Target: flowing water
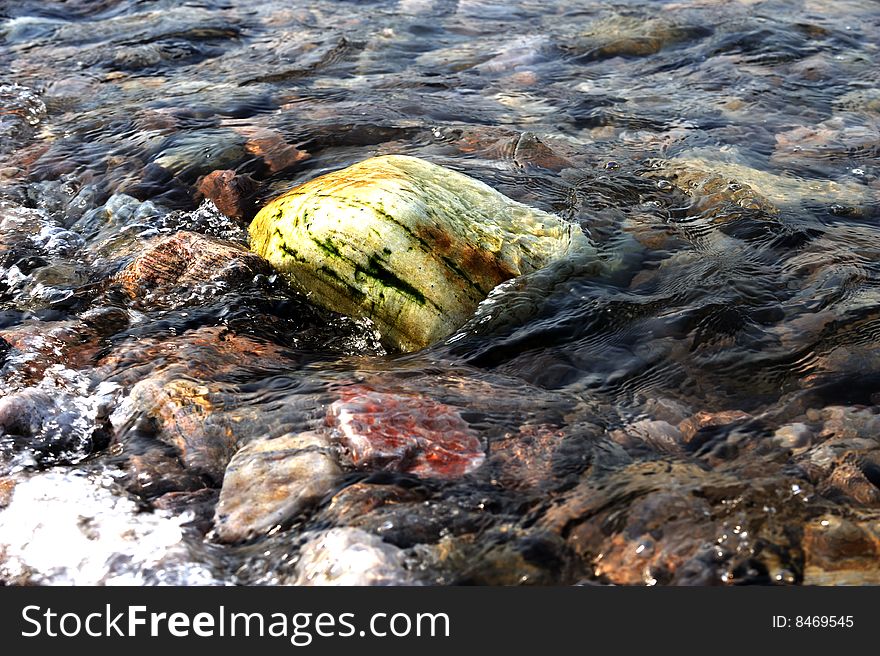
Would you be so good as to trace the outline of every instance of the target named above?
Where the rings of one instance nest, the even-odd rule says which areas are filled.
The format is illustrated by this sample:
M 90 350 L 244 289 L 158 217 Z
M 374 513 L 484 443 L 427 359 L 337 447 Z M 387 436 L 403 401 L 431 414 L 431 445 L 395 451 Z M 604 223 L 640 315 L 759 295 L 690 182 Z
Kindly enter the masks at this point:
M 572 584 L 880 583 L 880 4 L 873 0 L 502 1 L 498 0 L 239 1 L 0 1 L 0 578 L 4 583 L 383 583 Z M 229 168 L 252 180 L 255 206 L 305 180 L 384 152 L 410 154 L 468 173 L 507 195 L 578 223 L 599 249 L 599 263 L 569 262 L 500 286 L 452 338 L 412 355 L 387 352 L 369 324 L 321 311 L 269 270 L 238 280 L 195 280 L 142 292 L 120 284 L 119 272 L 163 234 L 202 233 L 222 244 L 247 244 L 246 221 L 227 218 L 197 191 L 202 175 Z M 407 469 L 394 462 L 363 467 L 332 446 L 340 472 L 331 488 L 244 540 L 219 536 L 214 515 L 225 468 L 238 449 L 256 441 L 324 429 L 351 396 L 383 407 L 390 432 L 403 422 L 436 437 L 454 429 L 479 445 L 464 470 Z

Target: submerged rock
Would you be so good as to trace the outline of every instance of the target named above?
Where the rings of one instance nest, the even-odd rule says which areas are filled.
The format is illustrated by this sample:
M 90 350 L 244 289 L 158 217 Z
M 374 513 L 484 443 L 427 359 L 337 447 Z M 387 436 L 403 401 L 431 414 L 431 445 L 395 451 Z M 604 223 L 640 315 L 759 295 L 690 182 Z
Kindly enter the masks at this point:
M 0 154 L 5 155 L 14 151 L 22 144 L 27 142 L 33 135 L 37 126 L 46 115 L 46 107 L 37 94 L 29 88 L 16 84 L 1 84 L 0 89 L 0 103 L 3 107 L 0 117 Z
M 222 386 L 209 387 L 187 379 L 154 377 L 143 380 L 133 387 L 128 398 L 128 404 L 155 423 L 158 440 L 177 449 L 181 460 L 186 467 L 205 476 L 211 481 L 221 481 L 226 465 L 238 447 L 238 436 L 236 432 L 245 421 L 233 412 L 219 411 L 232 409 L 227 407 L 228 396 L 223 393 Z
M 31 468 L 76 463 L 108 446 L 113 435 L 113 429 L 109 417 L 116 404 L 119 392 L 118 386 L 108 382 L 95 383 L 88 374 L 72 370 L 60 365 L 53 365 L 45 370 L 43 378 L 35 385 L 19 388 L 16 384 L 0 387 L 0 462 L 10 455 L 14 467 Z
M 342 472 L 329 448 L 329 442 L 326 437 L 314 432 L 286 435 L 273 439 L 252 442 L 236 453 L 227 467 L 215 516 L 215 525 L 218 538 L 225 542 L 240 541 L 263 533 L 280 524 L 333 490 Z
M 249 281 L 257 274 L 269 272 L 266 262 L 237 244 L 191 232 L 180 231 L 171 235 L 158 238 L 137 255 L 118 275 L 118 280 L 129 297 L 156 305 L 176 306 L 186 302 L 187 295 L 198 296 L 199 288 L 207 284 L 223 287 L 232 284 Z
M 160 369 L 166 372 L 172 369 L 177 374 L 192 378 L 220 380 L 240 374 L 243 368 L 251 368 L 292 366 L 291 353 L 272 343 L 236 333 L 228 328 L 220 326 L 204 326 L 170 338 L 163 336 L 150 338 L 139 337 L 121 342 L 111 351 L 98 361 L 98 370 L 105 379 L 130 387 Z
M 831 514 L 826 514 L 810 522 L 804 527 L 803 548 L 805 560 L 804 585 L 880 585 L 880 573 L 877 569 L 877 560 L 880 555 L 880 521 L 853 521 Z
M 403 550 L 386 543 L 376 536 L 356 528 L 335 528 L 316 535 L 302 546 L 298 567 L 298 578 L 293 582 L 297 585 L 332 585 L 336 586 L 359 585 L 381 586 L 388 585 L 412 585 L 418 583 L 405 567 Z
M 282 134 L 274 130 L 262 128 L 254 128 L 238 128 L 239 132 L 248 137 L 245 147 L 246 151 L 253 156 L 260 157 L 270 173 L 275 173 L 292 167 L 298 163 L 310 158 L 309 153 L 286 142 Z
M 40 381 L 47 370 L 55 364 L 75 368 L 87 365 L 100 347 L 92 341 L 83 338 L 88 332 L 84 323 L 76 321 L 44 321 L 28 320 L 17 325 L 0 331 L 0 337 L 4 342 L 5 353 L 0 371 L 0 378 L 5 382 L 29 384 Z
M 377 391 L 365 386 L 352 386 L 341 391 L 341 398 L 332 404 L 328 412 L 328 422 L 354 465 L 369 470 L 381 469 L 411 473 L 420 477 L 457 478 L 476 469 L 483 463 L 485 456 L 479 437 L 470 428 L 456 408 L 416 394 L 388 393 Z
M 799 536 L 792 528 L 803 524 L 805 513 L 810 512 L 803 499 L 803 481 L 779 476 L 744 479 L 727 472 L 709 471 L 694 463 L 667 461 L 637 462 L 604 475 L 585 477 L 579 484 L 556 499 L 536 527 L 563 535 L 572 551 L 582 558 L 597 580 L 618 585 L 698 585 L 746 583 L 796 582 L 801 573 Z
M 244 148 L 245 138 L 231 130 L 219 129 L 207 129 L 195 131 L 183 131 L 169 139 L 167 145 L 156 157 L 153 162 L 184 180 L 190 181 L 213 170 L 231 168 L 246 158 L 247 154 Z
M 656 177 L 670 180 L 684 191 L 696 199 L 696 209 L 710 213 L 718 203 L 733 203 L 746 209 L 761 210 L 770 215 L 776 214 L 779 208 L 805 203 L 842 204 L 858 210 L 874 200 L 864 186 L 848 181 L 838 182 L 827 180 L 806 179 L 788 175 L 780 175 L 756 169 L 737 163 L 722 161 L 712 161 L 698 156 L 688 157 L 678 157 L 657 163 L 657 170 L 649 172 L 649 177 Z
M 501 282 L 541 268 L 575 250 L 588 250 L 589 241 L 578 228 L 549 213 L 533 209 L 506 197 L 481 182 L 416 158 L 396 155 L 373 158 L 306 183 L 273 200 L 259 212 L 250 227 L 251 246 L 322 305 L 345 314 L 371 318 L 387 343 L 403 351 L 417 350 L 447 336 L 464 323 L 483 299 Z
M 199 180 L 197 186 L 197 190 L 200 195 L 212 201 L 220 212 L 227 217 L 235 219 L 242 219 L 251 213 L 253 206 L 250 196 L 257 188 L 257 183 L 251 176 L 238 174 L 231 169 L 213 171 Z
M 657 18 L 647 19 L 630 15 L 613 14 L 594 21 L 590 24 L 588 29 L 571 44 L 570 49 L 576 53 L 581 52 L 580 60 L 585 62 L 620 57 L 644 57 L 658 53 L 665 48 L 705 38 L 711 34 L 711 29 L 701 25 L 674 22 L 666 18 Z

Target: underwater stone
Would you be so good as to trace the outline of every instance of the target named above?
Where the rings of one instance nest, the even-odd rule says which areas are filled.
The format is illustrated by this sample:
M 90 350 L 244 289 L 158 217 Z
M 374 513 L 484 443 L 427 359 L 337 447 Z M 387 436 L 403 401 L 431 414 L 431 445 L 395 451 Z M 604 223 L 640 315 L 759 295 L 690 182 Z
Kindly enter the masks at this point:
M 215 516 L 215 526 L 219 541 L 234 542 L 257 536 L 268 531 L 333 491 L 342 473 L 325 437 L 313 432 L 286 435 L 273 439 L 252 442 L 237 452 L 227 467 Z
M 372 158 L 305 183 L 273 200 L 257 214 L 250 227 L 251 247 L 312 297 L 316 303 L 345 314 L 372 319 L 387 344 L 404 351 L 417 350 L 450 335 L 470 317 L 479 303 L 502 281 L 535 271 L 575 250 L 589 250 L 589 241 L 577 227 L 555 216 L 511 200 L 485 184 L 464 175 L 414 157 L 393 155 Z
M 462 417 L 458 409 L 422 395 L 384 392 L 372 389 L 364 385 L 354 385 L 341 390 L 339 399 L 328 408 L 327 423 L 353 464 L 368 471 L 385 470 L 410 473 L 422 477 L 448 479 L 458 478 L 477 469 L 485 461 L 485 454 L 479 438 Z
M 187 470 L 191 470 L 214 482 L 222 480 L 225 468 L 237 449 L 237 430 L 246 430 L 246 420 L 232 410 L 233 400 L 225 393 L 222 385 L 207 386 L 184 378 L 165 379 L 160 375 L 142 380 L 132 387 L 128 400 L 135 413 L 135 417 L 142 415 L 152 420 L 157 430 L 157 440 L 177 449 L 180 460 Z
M 257 183 L 250 176 L 238 174 L 232 169 L 214 171 L 199 179 L 197 186 L 197 192 L 202 196 L 212 201 L 220 212 L 228 218 L 241 219 L 252 212 L 252 202 L 249 197 L 257 187 Z
M 403 550 L 384 542 L 379 537 L 355 528 L 340 527 L 314 534 L 301 548 L 297 570 L 299 576 L 291 583 L 302 586 L 368 586 L 417 585 L 419 581 L 406 569 L 405 554 Z
M 237 244 L 193 232 L 181 231 L 150 241 L 117 276 L 117 280 L 127 294 L 133 299 L 156 306 L 177 306 L 185 304 L 198 293 L 207 293 L 206 284 L 225 289 L 232 285 L 249 282 L 257 274 L 271 272 L 266 262 Z

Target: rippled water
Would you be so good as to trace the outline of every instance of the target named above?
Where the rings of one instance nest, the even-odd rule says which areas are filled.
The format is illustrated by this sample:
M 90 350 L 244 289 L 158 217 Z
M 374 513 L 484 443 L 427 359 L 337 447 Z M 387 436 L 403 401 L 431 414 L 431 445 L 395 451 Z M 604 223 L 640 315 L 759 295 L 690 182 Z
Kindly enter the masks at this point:
M 9 583 L 279 583 L 320 581 L 326 560 L 356 583 L 880 583 L 880 53 L 880 5 L 870 0 L 616 2 L 455 0 L 281 2 L 20 1 L 0 4 L 0 503 L 0 580 Z M 322 173 L 383 153 L 407 153 L 466 172 L 516 199 L 578 223 L 599 248 L 600 262 L 569 262 L 501 286 L 453 338 L 411 355 L 387 353 L 369 325 L 319 310 L 269 271 L 240 281 L 196 280 L 127 295 L 116 275 L 159 236 L 188 231 L 246 245 L 246 221 L 227 218 L 196 191 L 202 175 L 228 168 L 253 179 L 253 206 Z M 327 427 L 329 408 L 350 389 L 374 390 L 412 422 L 447 421 L 477 439 L 482 456 L 466 474 L 441 476 L 341 460 L 342 475 L 329 492 L 248 541 L 219 540 L 213 518 L 225 467 L 238 449 L 255 441 Z M 380 563 L 365 573 L 346 559 L 358 548 Z

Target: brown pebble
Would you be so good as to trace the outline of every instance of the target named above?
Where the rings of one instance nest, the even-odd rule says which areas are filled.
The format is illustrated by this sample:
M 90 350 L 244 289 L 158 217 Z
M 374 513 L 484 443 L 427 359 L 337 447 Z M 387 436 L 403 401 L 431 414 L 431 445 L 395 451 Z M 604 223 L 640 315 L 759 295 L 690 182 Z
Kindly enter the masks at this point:
M 237 175 L 234 170 L 215 170 L 200 179 L 197 185 L 197 190 L 200 195 L 212 201 L 220 212 L 229 218 L 238 219 L 250 218 L 256 211 L 251 196 L 258 186 L 257 182 L 247 175 Z
M 252 139 L 245 144 L 245 148 L 249 153 L 262 158 L 271 173 L 275 173 L 291 167 L 297 163 L 310 157 L 309 153 L 299 149 L 281 140 L 279 134 L 278 138 L 269 137 Z
M 694 415 L 682 421 L 679 425 L 679 429 L 681 432 L 685 443 L 689 443 L 700 430 L 710 427 L 724 426 L 733 423 L 747 420 L 751 418 L 750 414 L 737 410 L 727 410 L 714 413 L 705 411 L 699 411 Z

